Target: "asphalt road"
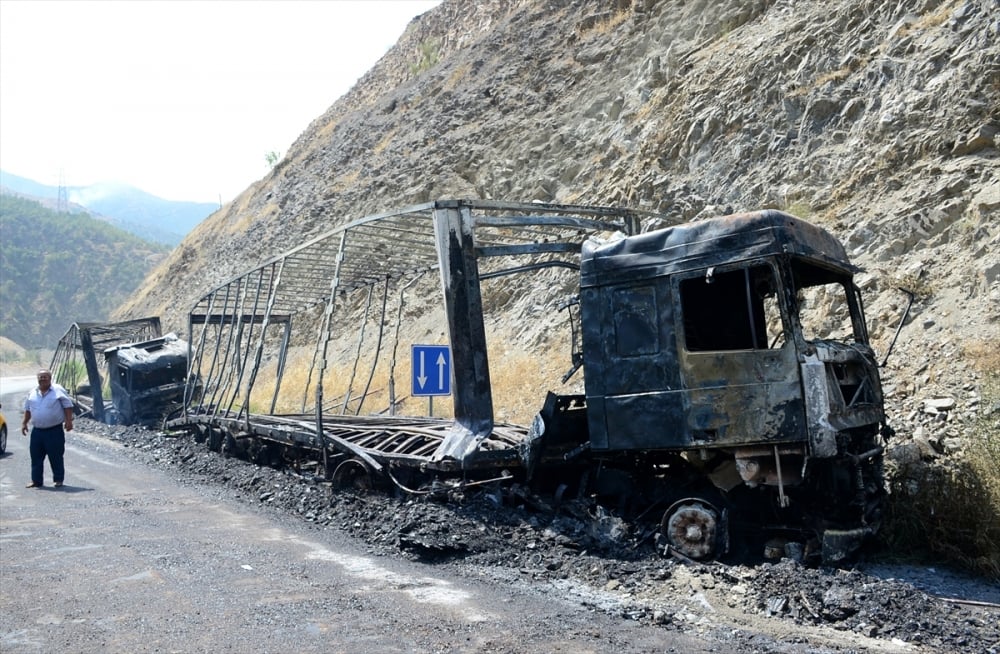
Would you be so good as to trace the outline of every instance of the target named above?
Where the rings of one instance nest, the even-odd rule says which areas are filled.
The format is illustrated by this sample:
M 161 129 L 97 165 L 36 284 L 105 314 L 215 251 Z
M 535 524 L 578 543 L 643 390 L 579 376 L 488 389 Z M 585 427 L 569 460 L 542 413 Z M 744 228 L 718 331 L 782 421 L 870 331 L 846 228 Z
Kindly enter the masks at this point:
M 357 543 L 334 530 L 324 530 L 234 501 L 220 488 L 175 481 L 163 472 L 132 461 L 118 444 L 77 431 L 72 433 L 66 456 L 67 472 L 65 488 L 24 489 L 29 470 L 26 438 L 13 429 L 7 454 L 0 461 L 0 652 L 33 652 L 708 652 L 710 645 L 667 630 L 610 617 L 574 601 L 531 589 L 443 576 L 433 566 L 367 555 Z M 19 425 L 19 411 L 6 411 L 10 424 Z

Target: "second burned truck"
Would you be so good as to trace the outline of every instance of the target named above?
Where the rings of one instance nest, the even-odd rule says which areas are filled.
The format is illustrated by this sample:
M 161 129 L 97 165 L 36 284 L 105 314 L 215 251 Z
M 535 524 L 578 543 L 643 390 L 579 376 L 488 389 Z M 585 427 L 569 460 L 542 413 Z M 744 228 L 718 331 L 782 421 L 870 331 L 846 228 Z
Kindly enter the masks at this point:
M 645 232 L 633 211 L 601 207 L 444 200 L 356 220 L 281 255 L 207 293 L 190 312 L 191 379 L 204 382 L 204 392 L 191 393 L 175 426 L 265 459 L 313 450 L 333 484 L 384 481 L 405 490 L 434 483 L 461 486 L 487 479 L 522 480 L 540 491 L 591 497 L 630 516 L 658 516 L 661 536 L 670 549 L 693 560 L 717 557 L 729 550 L 730 533 L 777 534 L 830 561 L 842 558 L 878 527 L 884 491 L 881 447 L 888 435 L 877 363 L 870 345 L 854 269 L 840 243 L 825 230 L 785 213 L 770 210 L 703 220 Z M 323 400 L 329 346 L 339 339 L 335 307 L 359 325 L 355 291 L 383 287 L 378 346 L 369 359 L 397 351 L 406 281 L 430 270 L 439 270 L 451 361 L 454 419 L 361 413 L 373 375 L 363 390 L 349 388 L 334 408 Z M 571 311 L 574 330 L 573 367 L 584 371 L 584 393 L 550 393 L 530 428 L 495 422 L 481 282 L 556 268 L 579 270 Z M 276 413 L 294 314 L 311 311 L 315 328 L 316 307 L 325 307 L 300 413 Z M 394 347 L 381 348 L 389 287 L 400 289 Z M 388 413 L 397 406 L 390 372 Z M 263 389 L 262 362 L 275 368 Z

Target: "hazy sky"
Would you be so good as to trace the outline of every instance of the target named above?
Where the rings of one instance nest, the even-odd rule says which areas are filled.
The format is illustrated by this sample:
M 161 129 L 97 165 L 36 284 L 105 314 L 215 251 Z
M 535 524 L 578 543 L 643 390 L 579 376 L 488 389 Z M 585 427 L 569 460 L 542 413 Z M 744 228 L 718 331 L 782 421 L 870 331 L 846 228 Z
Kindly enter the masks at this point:
M 50 185 L 82 186 L 98 182 L 123 182 L 166 199 L 226 203 L 268 171 L 265 156 L 273 150 L 283 154 L 306 127 L 340 97 L 394 44 L 412 18 L 439 4 L 440 0 L 166 1 L 0 0 L 0 169 Z

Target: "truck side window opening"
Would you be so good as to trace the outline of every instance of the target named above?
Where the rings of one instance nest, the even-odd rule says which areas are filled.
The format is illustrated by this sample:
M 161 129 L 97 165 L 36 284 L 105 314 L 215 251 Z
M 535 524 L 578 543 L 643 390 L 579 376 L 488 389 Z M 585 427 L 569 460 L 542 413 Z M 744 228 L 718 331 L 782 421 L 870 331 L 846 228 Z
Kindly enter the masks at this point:
M 659 336 L 659 314 L 657 308 L 655 287 L 650 286 L 615 289 L 612 296 L 612 305 L 617 354 L 622 357 L 628 357 L 655 354 L 660 351 Z
M 841 340 L 847 342 L 855 341 L 857 337 L 854 327 L 848 295 L 849 281 L 844 279 L 842 275 L 803 261 L 793 260 L 792 268 L 793 278 L 796 290 L 796 303 L 803 336 L 806 341 L 825 340 Z
M 136 389 L 147 389 L 184 380 L 183 371 L 182 371 L 168 364 L 158 368 L 154 367 L 144 367 L 133 369 L 133 382 Z
M 773 270 L 764 264 L 750 267 L 703 275 L 680 281 L 681 307 L 686 348 L 690 351 L 745 350 L 774 348 L 783 344 L 783 327 L 776 297 L 776 285 Z

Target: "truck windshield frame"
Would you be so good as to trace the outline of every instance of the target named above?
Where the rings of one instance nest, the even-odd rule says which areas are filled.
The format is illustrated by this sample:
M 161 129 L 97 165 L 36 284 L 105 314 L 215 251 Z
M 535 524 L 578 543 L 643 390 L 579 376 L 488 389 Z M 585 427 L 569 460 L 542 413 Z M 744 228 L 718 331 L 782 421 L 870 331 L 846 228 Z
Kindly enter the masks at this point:
M 857 288 L 850 273 L 830 267 L 814 260 L 803 257 L 789 257 L 788 271 L 792 293 L 794 314 L 798 332 L 805 343 L 828 341 L 867 343 L 867 330 Z

